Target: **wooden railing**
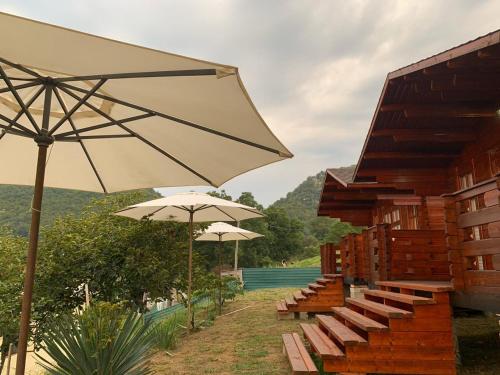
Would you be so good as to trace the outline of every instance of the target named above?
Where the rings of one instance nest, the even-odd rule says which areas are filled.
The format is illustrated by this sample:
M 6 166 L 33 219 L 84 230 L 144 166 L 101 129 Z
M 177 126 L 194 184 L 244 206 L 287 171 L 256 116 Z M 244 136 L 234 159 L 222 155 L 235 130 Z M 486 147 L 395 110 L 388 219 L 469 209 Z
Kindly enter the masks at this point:
M 498 300 L 500 292 L 500 176 L 498 175 L 493 178 L 470 187 L 445 196 L 446 218 L 446 239 L 449 250 L 451 265 L 450 269 L 455 290 L 470 294 L 479 294 L 491 296 L 490 301 Z
M 321 272 L 324 276 L 324 274 L 336 274 L 341 272 L 341 267 L 340 250 L 339 246 L 332 243 L 327 243 L 320 246 L 321 264 Z
M 342 272 L 347 282 L 362 282 L 373 283 L 386 280 L 420 280 L 439 281 L 450 280 L 449 265 L 444 230 L 391 230 L 388 224 L 380 224 L 363 230 L 361 234 L 350 234 L 343 238 L 340 245 Z

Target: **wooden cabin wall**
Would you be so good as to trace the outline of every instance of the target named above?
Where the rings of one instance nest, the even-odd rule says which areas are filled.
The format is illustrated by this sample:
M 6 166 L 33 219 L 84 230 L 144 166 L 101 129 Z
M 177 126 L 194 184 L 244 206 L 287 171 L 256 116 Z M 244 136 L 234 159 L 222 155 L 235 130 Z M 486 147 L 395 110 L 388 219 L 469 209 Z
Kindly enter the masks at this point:
M 373 225 L 382 224 L 390 224 L 392 230 L 444 230 L 445 226 L 444 209 L 444 202 L 443 197 L 435 196 L 422 197 L 420 204 L 403 205 L 399 204 L 393 204 L 392 201 L 378 202 L 372 213 L 373 221 Z
M 467 187 L 489 179 L 500 173 L 500 119 L 494 119 L 489 124 L 484 125 L 478 136 L 478 140 L 466 146 L 452 164 L 449 169 L 449 174 L 451 179 L 449 183 L 450 187 L 448 193 L 460 190 Z

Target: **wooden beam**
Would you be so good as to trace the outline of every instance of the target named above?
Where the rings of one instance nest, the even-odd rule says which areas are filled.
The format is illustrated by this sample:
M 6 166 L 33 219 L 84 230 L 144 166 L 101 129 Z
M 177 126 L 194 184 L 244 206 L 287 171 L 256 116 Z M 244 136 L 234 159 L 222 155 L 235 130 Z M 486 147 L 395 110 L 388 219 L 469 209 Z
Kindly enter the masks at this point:
M 477 106 L 447 105 L 443 104 L 437 105 L 418 105 L 410 103 L 404 104 L 387 104 L 380 107 L 380 112 L 403 112 L 407 118 L 416 117 L 482 117 L 491 118 L 496 117 L 496 110 L 495 106 Z
M 472 131 L 472 129 L 463 130 L 451 129 L 421 129 L 414 128 L 410 129 L 386 129 L 374 130 L 371 135 L 373 137 L 392 137 L 395 142 L 408 142 L 413 141 L 420 142 L 444 143 L 467 142 L 471 142 L 477 140 L 477 134 Z
M 415 152 L 365 152 L 363 155 L 363 159 L 368 160 L 378 159 L 376 160 L 384 159 L 452 159 L 458 156 L 458 153 L 437 153 Z

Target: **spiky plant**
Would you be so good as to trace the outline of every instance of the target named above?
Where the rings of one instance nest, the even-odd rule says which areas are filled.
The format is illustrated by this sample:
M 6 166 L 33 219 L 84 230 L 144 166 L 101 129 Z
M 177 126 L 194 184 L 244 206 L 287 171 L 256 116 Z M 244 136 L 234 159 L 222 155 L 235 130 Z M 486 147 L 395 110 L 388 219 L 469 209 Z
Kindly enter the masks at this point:
M 39 356 L 40 365 L 46 370 L 48 374 L 68 375 L 143 375 L 151 373 L 148 364 L 148 359 L 151 354 L 151 348 L 154 342 L 152 331 L 139 314 L 131 312 L 125 314 L 121 311 L 102 307 L 91 307 L 82 315 L 77 317 L 71 316 L 64 316 L 45 334 L 44 341 L 45 350 L 50 359 L 45 359 Z

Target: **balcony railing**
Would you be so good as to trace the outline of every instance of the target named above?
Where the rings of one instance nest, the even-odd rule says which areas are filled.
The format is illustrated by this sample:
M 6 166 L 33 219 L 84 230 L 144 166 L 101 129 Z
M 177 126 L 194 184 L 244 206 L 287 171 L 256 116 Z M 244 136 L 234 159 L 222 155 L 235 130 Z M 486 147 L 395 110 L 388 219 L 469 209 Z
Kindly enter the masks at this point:
M 363 230 L 361 234 L 349 234 L 339 243 L 342 268 L 342 272 L 347 282 L 362 282 L 373 283 L 384 280 L 423 280 L 446 281 L 450 280 L 449 265 L 444 230 L 393 230 L 386 224 L 380 224 Z
M 500 174 L 493 178 L 470 187 L 445 196 L 446 218 L 446 240 L 450 250 L 451 272 L 455 290 L 464 292 L 466 294 L 482 294 L 496 296 L 500 295 Z

